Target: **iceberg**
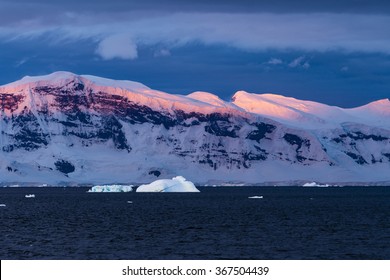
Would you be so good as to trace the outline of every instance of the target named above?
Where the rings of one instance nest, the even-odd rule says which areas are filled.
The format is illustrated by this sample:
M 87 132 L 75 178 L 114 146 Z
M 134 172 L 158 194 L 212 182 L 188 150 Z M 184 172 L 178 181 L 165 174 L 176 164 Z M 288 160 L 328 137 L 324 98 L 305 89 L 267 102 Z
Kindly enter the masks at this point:
M 133 189 L 133 185 L 96 185 L 87 191 L 90 192 L 131 192 Z
M 192 182 L 188 181 L 183 177 L 182 176 L 178 176 L 171 179 L 163 179 L 157 180 L 149 184 L 145 184 L 141 185 L 137 188 L 136 192 L 199 192 L 199 191 Z
M 251 197 L 247 197 L 250 199 L 263 199 L 263 196 L 249 196 Z
M 6 207 L 6 204 L 0 204 L 0 207 Z
M 325 184 L 319 184 L 315 182 L 310 182 L 312 183 L 306 183 L 302 186 L 305 187 L 329 187 L 333 185 Z
M 25 198 L 35 198 L 35 194 L 27 194 L 26 196 L 25 194 Z

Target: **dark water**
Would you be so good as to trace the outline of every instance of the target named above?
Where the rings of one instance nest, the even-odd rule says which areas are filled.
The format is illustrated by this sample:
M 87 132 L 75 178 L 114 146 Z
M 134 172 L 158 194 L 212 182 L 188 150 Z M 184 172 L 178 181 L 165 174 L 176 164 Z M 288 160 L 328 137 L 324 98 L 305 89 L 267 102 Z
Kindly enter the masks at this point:
M 390 187 L 303 188 L 299 187 L 250 187 L 222 188 L 201 188 L 201 193 L 86 193 L 86 188 L 0 188 L 0 204 L 7 204 L 0 208 L 0 259 L 390 259 Z M 28 199 L 23 196 L 33 192 L 37 198 Z M 247 199 L 254 195 L 262 195 L 264 199 Z

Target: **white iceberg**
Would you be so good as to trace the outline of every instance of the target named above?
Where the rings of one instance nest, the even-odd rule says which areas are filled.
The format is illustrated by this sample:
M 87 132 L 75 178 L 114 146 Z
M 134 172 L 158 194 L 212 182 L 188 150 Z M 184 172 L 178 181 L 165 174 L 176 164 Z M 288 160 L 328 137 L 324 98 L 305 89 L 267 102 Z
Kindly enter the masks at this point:
M 332 185 L 327 184 L 319 184 L 315 182 L 310 182 L 312 183 L 306 183 L 302 186 L 305 187 L 328 187 Z
M 87 191 L 90 192 L 131 192 L 133 189 L 133 185 L 96 185 Z
M 188 181 L 183 177 L 182 176 L 178 176 L 171 179 L 165 179 L 157 180 L 149 184 L 145 184 L 138 187 L 136 191 L 137 192 L 199 192 L 199 191 L 192 182 Z
M 6 207 L 6 204 L 0 204 L 0 207 Z
M 35 194 L 27 194 L 26 196 L 25 194 L 25 198 L 35 198 Z

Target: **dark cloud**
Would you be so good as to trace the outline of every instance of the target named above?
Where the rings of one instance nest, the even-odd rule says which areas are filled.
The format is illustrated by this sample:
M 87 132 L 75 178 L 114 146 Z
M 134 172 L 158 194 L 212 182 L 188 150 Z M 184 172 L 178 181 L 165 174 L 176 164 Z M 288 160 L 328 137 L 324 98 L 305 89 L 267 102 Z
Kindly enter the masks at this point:
M 239 0 L 199 0 L 195 1 L 191 0 L 145 0 L 141 1 L 137 0 L 90 0 L 86 1 L 76 0 L 21 0 L 17 1 L 0 1 L 0 6 L 17 11 L 28 10 L 36 14 L 40 12 L 46 12 L 49 10 L 56 12 L 63 10 L 75 12 L 112 12 L 116 11 L 120 12 L 137 10 L 175 12 L 203 12 L 254 13 L 261 12 L 284 13 L 310 13 L 314 12 L 345 13 L 390 13 L 390 3 L 386 0 L 329 0 L 325 1 L 305 0 Z
M 151 87 L 173 93 L 184 94 L 199 90 L 212 92 L 228 100 L 235 91 L 244 89 L 256 93 L 271 92 L 346 107 L 358 106 L 377 99 L 389 97 L 390 79 L 390 34 L 385 27 L 390 26 L 390 1 L 341 0 L 315 1 L 267 0 L 215 1 L 197 0 L 138 1 L 98 0 L 36 0 L 0 1 L 0 85 L 18 79 L 25 75 L 40 75 L 60 70 L 142 82 Z
M 335 0 L 323 1 L 292 1 L 288 0 L 258 1 L 247 0 L 239 1 L 208 1 L 204 0 L 192 1 L 178 0 L 156 1 L 146 0 L 142 1 L 94 0 L 87 1 L 75 0 L 60 1 L 52 0 L 38 0 L 32 1 L 22 0 L 15 2 L 0 0 L 0 40 L 26 39 L 43 36 L 57 42 L 68 40 L 90 39 L 98 44 L 95 51 L 105 59 L 114 58 L 137 58 L 137 47 L 141 44 L 164 44 L 169 47 L 186 44 L 190 42 L 199 41 L 206 45 L 217 44 L 224 44 L 245 50 L 256 51 L 272 48 L 281 49 L 296 49 L 326 51 L 337 49 L 348 51 L 377 52 L 390 53 L 390 34 L 385 27 L 390 25 L 390 14 L 369 14 L 375 11 L 383 13 L 387 12 L 387 1 Z M 118 41 L 124 42 L 123 47 L 118 47 Z
M 215 45 L 222 44 L 249 51 L 263 51 L 269 49 L 290 49 L 312 51 L 319 51 L 340 50 L 348 52 L 373 52 L 390 53 L 390 33 L 383 26 L 390 26 L 390 16 L 376 15 L 312 14 L 248 14 L 200 13 L 179 13 L 164 15 L 129 14 L 123 18 L 110 16 L 82 15 L 67 12 L 62 17 L 56 18 L 57 22 L 50 23 L 35 19 L 20 21 L 16 24 L 0 28 L 0 40 L 24 40 L 40 37 L 50 38 L 55 42 L 71 41 L 75 42 L 81 39 L 89 39 L 97 43 L 96 52 L 106 59 L 113 58 L 121 58 L 125 59 L 138 57 L 136 49 L 141 45 L 163 44 L 168 48 L 180 47 L 193 42 L 200 42 L 205 45 Z

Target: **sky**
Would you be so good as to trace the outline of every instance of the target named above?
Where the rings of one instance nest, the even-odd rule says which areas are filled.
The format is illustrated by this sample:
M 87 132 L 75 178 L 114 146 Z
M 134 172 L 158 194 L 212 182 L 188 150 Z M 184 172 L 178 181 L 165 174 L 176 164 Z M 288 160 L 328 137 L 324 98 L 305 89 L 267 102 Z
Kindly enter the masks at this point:
M 239 0 L 196 0 L 142 0 L 66 0 L 0 0 L 0 84 L 5 84 L 27 76 L 42 75 L 57 71 L 69 71 L 78 74 L 88 74 L 110 78 L 138 81 L 152 88 L 176 94 L 188 94 L 195 91 L 209 91 L 228 101 L 238 89 L 254 93 L 273 93 L 347 108 L 360 106 L 373 101 L 390 97 L 390 2 L 386 0 L 330 0 L 324 1 L 302 0 Z

